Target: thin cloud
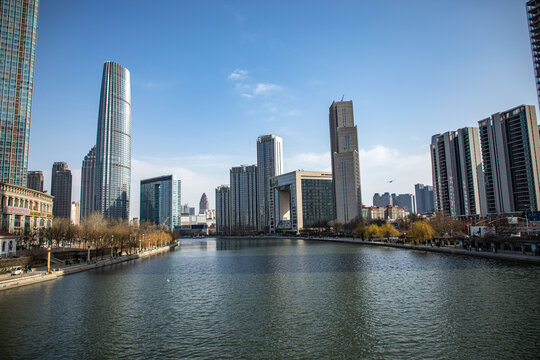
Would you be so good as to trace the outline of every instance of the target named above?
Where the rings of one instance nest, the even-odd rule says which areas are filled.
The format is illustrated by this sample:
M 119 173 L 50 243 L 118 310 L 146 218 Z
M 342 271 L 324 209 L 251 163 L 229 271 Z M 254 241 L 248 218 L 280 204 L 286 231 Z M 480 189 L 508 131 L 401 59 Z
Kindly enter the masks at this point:
M 233 81 L 241 81 L 246 79 L 248 74 L 248 72 L 247 70 L 235 69 L 232 73 L 228 75 L 228 80 Z
M 269 83 L 259 83 L 257 84 L 256 84 L 253 90 L 253 95 L 267 95 L 273 93 L 279 92 L 284 89 L 280 86 L 275 84 Z

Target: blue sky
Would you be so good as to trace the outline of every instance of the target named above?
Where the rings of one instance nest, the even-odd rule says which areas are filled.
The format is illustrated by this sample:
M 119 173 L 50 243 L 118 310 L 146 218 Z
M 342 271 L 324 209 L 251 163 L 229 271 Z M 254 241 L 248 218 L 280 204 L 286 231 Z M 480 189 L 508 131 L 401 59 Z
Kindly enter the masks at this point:
M 132 82 L 132 217 L 138 217 L 140 179 L 174 172 L 183 180 L 182 199 L 196 207 L 203 190 L 214 207 L 214 187 L 229 182 L 229 167 L 256 162 L 256 136 L 273 133 L 284 138 L 284 170 L 326 170 L 330 169 L 328 108 L 333 100 L 353 100 L 361 154 L 362 201 L 370 206 L 374 192 L 414 192 L 414 183 L 431 183 L 429 144 L 432 135 L 466 126 L 477 126 L 478 120 L 523 103 L 538 106 L 535 89 L 524 1 L 510 0 L 478 1 L 178 1 L 94 1 L 41 0 L 33 102 L 29 170 L 44 170 L 46 187 L 50 188 L 50 170 L 54 161 L 66 161 L 74 173 L 73 200 L 79 200 L 81 159 L 96 142 L 97 115 L 102 67 L 105 61 L 115 61 L 130 69 Z

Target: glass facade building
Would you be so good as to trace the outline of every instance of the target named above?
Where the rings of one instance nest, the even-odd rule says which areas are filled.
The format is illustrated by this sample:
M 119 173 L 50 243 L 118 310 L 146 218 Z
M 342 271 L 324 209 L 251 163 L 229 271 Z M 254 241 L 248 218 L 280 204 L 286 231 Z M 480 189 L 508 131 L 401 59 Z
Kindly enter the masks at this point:
M 66 162 L 55 162 L 53 165 L 51 175 L 51 194 L 53 197 L 53 216 L 61 218 L 71 218 L 71 207 L 72 185 L 72 177 L 71 170 L 69 170 Z
M 88 153 L 85 157 L 82 164 L 81 175 L 81 185 L 80 208 L 80 215 L 82 219 L 86 218 L 94 212 L 94 191 L 95 171 L 95 167 L 96 147 L 94 146 Z
M 99 109 L 96 148 L 94 193 L 95 203 L 94 201 L 95 210 L 101 212 L 105 218 L 116 218 L 129 219 L 131 168 L 131 100 L 130 73 L 126 68 L 113 62 L 106 62 L 104 65 Z
M 230 170 L 230 186 L 231 218 L 231 227 L 232 231 L 240 233 L 247 232 L 257 232 L 258 209 L 257 202 L 257 165 L 244 166 L 234 167 Z
M 261 136 L 257 140 L 257 159 L 258 181 L 258 221 L 259 231 L 267 232 L 269 229 L 270 214 L 269 213 L 270 181 L 271 177 L 277 176 L 283 174 L 283 143 L 282 138 L 274 135 Z
M 27 174 L 32 101 L 38 18 L 39 0 L 2 0 L 0 4 L 0 141 L 0 181 L 25 187 L 27 183 Z
M 322 178 L 322 179 L 301 179 L 302 203 L 303 225 L 304 228 L 314 226 L 320 224 L 325 224 L 329 221 L 335 219 L 333 197 L 333 185 L 331 179 Z
M 140 187 L 140 221 L 149 221 L 158 225 L 167 225 L 171 231 L 176 227 L 180 225 L 181 211 L 182 207 L 181 202 L 181 181 L 172 175 L 168 175 L 149 179 L 141 180 Z
M 42 171 L 28 171 L 27 180 L 27 188 L 43 192 L 44 181 L 44 177 Z

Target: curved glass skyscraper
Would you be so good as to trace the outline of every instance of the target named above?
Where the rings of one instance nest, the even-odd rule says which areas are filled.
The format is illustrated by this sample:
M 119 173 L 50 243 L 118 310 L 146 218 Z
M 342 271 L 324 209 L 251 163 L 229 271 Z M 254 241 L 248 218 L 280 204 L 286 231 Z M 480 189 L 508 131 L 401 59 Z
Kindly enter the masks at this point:
M 104 63 L 99 111 L 96 147 L 94 192 L 95 200 L 94 204 L 95 210 L 100 212 L 107 218 L 118 218 L 129 219 L 130 184 L 131 170 L 131 99 L 130 74 L 128 70 L 122 66 L 113 62 Z

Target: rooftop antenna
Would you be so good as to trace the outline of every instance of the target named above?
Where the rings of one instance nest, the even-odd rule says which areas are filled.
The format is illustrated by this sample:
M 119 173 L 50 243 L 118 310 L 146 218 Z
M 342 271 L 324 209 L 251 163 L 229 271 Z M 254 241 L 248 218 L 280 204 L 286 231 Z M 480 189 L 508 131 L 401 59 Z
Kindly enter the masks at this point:
M 341 103 L 344 99 L 344 95 L 343 93 L 341 100 Z

